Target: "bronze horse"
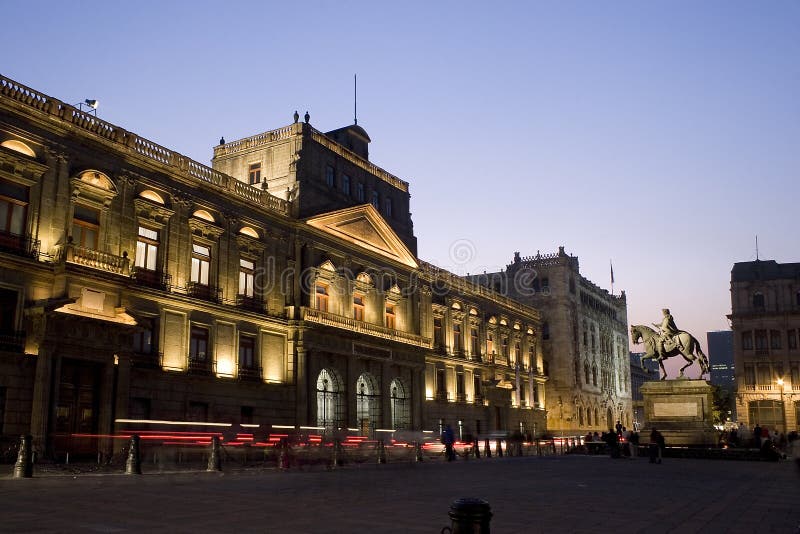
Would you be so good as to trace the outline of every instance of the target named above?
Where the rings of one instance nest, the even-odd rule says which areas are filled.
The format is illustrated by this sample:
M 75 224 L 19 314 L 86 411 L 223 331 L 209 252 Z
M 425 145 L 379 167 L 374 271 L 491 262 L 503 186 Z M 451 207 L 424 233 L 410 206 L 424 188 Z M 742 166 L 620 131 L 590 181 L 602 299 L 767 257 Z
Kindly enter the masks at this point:
M 643 343 L 647 352 L 641 358 L 642 363 L 647 359 L 653 359 L 657 361 L 663 374 L 661 380 L 666 379 L 666 370 L 663 364 L 663 360 L 680 354 L 687 362 L 680 370 L 679 378 L 683 378 L 685 369 L 697 361 L 701 368 L 701 376 L 709 372 L 709 363 L 698 342 L 691 334 L 681 331 L 670 340 L 660 344 L 661 337 L 658 332 L 645 325 L 631 325 L 631 337 L 633 344 Z

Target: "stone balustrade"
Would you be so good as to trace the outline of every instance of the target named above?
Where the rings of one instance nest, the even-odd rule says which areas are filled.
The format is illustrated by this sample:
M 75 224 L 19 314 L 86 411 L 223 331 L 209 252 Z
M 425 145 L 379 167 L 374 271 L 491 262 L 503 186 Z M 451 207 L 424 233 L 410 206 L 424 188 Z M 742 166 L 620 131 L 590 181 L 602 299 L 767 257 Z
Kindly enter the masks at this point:
M 364 334 L 389 340 L 426 348 L 431 348 L 431 339 L 414 334 L 392 329 L 366 322 L 315 309 L 303 307 L 303 320 L 323 325 L 347 330 L 361 334 Z
M 103 271 L 127 276 L 130 274 L 129 261 L 128 256 L 118 256 L 69 243 L 65 246 L 65 258 L 66 262 L 92 268 Z

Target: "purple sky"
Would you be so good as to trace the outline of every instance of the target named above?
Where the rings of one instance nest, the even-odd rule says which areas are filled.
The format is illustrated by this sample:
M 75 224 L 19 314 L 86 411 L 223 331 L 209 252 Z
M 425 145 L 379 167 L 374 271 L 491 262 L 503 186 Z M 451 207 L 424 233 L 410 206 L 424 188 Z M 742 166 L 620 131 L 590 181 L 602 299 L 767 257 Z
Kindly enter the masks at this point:
M 411 183 L 412 207 L 421 257 L 459 273 L 495 270 L 510 262 L 514 253 L 554 252 L 560 244 L 581 259 L 581 272 L 600 286 L 609 287 L 609 260 L 613 259 L 617 290 L 627 290 L 631 325 L 659 321 L 661 307 L 671 307 L 678 326 L 692 332 L 705 347 L 705 331 L 728 328 L 730 270 L 734 262 L 755 259 L 755 235 L 759 236 L 760 258 L 800 262 L 796 215 L 800 186 L 800 2 L 744 2 L 728 1 L 491 3 L 453 2 L 281 2 L 273 7 L 266 2 L 38 2 L 34 17 L 29 2 L 5 0 L 2 11 L 7 23 L 0 35 L 3 75 L 67 102 L 98 98 L 100 117 L 207 164 L 221 134 L 231 140 L 288 124 L 295 109 L 310 112 L 312 124 L 324 132 L 353 122 L 353 73 L 359 76 L 359 122 L 372 136 L 371 160 Z M 452 254 L 454 245 L 467 241 L 468 261 Z

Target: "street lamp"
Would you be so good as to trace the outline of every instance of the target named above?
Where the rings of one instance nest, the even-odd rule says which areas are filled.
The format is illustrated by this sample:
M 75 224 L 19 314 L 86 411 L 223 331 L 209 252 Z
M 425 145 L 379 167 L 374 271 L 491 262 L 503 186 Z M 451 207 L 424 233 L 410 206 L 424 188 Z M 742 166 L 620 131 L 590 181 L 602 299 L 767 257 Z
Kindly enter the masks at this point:
M 782 431 L 785 433 L 787 431 L 788 427 L 786 414 L 786 410 L 784 404 L 784 381 L 782 377 L 777 379 L 777 384 L 780 388 L 780 401 L 782 413 L 782 421 L 783 427 Z

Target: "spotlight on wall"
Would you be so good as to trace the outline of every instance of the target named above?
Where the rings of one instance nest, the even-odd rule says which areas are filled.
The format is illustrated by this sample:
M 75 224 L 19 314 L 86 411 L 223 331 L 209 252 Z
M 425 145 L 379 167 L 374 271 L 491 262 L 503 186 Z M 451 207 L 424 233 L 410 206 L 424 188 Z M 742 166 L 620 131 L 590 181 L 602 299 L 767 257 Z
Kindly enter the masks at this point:
M 78 109 L 81 110 L 85 107 L 96 116 L 97 114 L 97 109 L 99 105 L 99 101 L 95 99 L 85 99 L 84 101 L 77 104 Z

